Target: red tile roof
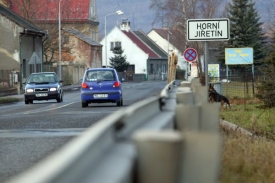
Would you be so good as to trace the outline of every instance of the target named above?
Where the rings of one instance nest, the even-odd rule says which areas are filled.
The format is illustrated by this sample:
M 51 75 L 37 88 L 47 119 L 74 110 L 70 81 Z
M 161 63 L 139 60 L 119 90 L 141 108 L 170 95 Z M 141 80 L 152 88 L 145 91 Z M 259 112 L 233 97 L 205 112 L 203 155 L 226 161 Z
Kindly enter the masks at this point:
M 24 1 L 12 0 L 8 0 L 10 3 L 10 9 L 14 12 L 18 14 L 27 19 L 39 20 L 43 20 L 56 22 L 58 20 L 58 16 L 59 10 L 58 11 L 59 4 L 59 0 L 35 0 L 34 3 L 28 4 L 27 3 L 23 4 Z M 88 21 L 89 16 L 90 4 L 90 0 L 63 0 L 60 2 L 61 20 L 64 22 L 84 22 Z M 27 10 L 27 12 L 25 11 L 23 10 Z M 25 14 L 28 13 L 28 15 Z
M 128 37 L 140 48 L 146 53 L 149 55 L 149 58 L 160 58 L 160 56 L 159 56 L 144 43 L 131 31 L 128 32 L 123 30 L 122 32 Z

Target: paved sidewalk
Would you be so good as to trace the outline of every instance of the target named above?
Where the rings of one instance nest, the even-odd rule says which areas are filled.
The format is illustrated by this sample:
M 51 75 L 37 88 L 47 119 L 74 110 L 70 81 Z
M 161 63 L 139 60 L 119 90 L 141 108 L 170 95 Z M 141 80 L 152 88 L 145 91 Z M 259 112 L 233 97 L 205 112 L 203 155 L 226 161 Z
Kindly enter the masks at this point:
M 81 85 L 65 85 L 67 86 L 63 86 L 63 88 L 64 92 L 72 90 L 75 90 L 80 89 Z M 18 94 L 16 95 L 8 95 L 0 97 L 1 98 L 5 98 L 9 97 L 16 98 L 22 98 L 23 99 L 24 98 L 24 94 Z

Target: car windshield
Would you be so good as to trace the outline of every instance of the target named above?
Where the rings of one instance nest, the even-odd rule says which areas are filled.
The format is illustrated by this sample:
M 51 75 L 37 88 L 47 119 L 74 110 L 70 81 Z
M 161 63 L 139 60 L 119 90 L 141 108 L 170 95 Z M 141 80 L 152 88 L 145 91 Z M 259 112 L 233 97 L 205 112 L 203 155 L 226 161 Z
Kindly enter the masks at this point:
M 56 83 L 58 81 L 55 75 L 51 73 L 42 73 L 40 74 L 34 74 L 30 75 L 30 76 L 27 83 Z
M 111 81 L 115 80 L 114 74 L 113 71 L 109 70 L 108 71 L 102 70 L 96 70 L 92 71 L 89 71 L 87 72 L 85 77 L 85 81 Z

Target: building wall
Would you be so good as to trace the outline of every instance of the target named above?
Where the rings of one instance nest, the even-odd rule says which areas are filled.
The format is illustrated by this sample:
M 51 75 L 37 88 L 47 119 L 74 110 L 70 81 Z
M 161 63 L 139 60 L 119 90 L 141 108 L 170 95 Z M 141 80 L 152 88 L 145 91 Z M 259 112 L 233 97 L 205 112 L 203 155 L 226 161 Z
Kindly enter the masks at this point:
M 38 37 L 27 35 L 21 35 L 20 38 L 20 44 L 21 60 L 22 66 L 21 75 L 24 82 L 29 75 L 29 74 L 35 72 L 39 72 L 43 71 L 43 61 L 42 56 L 43 58 L 42 41 L 42 37 Z M 38 57 L 33 60 L 30 60 L 35 53 L 37 56 Z
M 167 39 L 162 38 L 160 35 L 153 30 L 149 32 L 147 36 L 149 37 L 159 46 L 167 53 L 168 51 L 168 37 L 167 35 Z M 173 44 L 169 43 L 169 54 L 173 53 L 172 52 L 171 50 L 172 50 L 176 52 L 178 56 L 180 56 L 182 55 L 184 50 L 182 51 L 178 50 Z M 178 61 L 178 68 L 185 70 L 186 69 L 185 64 L 186 66 L 186 62 L 184 58 L 182 56 L 179 63 Z
M 19 43 L 19 34 L 22 30 L 23 29 L 16 24 L 0 14 L 0 33 L 1 31 L 0 38 L 0 66 L 1 70 L 18 70 L 19 72 L 20 67 L 20 63 L 19 54 L 20 50 Z
M 5 0 L 0 0 L 0 4 L 5 5 L 3 6 L 8 7 L 7 1 Z
M 93 46 L 81 40 L 74 36 L 70 36 L 69 40 L 69 45 L 66 46 L 69 46 L 71 49 L 71 56 L 73 59 L 72 61 L 76 63 L 85 64 L 87 68 L 90 67 L 94 67 L 92 68 L 98 67 L 102 67 L 102 47 L 97 46 Z
M 167 59 L 158 59 L 156 60 L 148 60 L 147 65 L 148 70 L 147 71 L 147 76 L 148 81 L 153 80 L 166 80 L 167 76 L 167 72 L 168 64 Z
M 168 44 L 167 40 L 163 39 L 160 35 L 153 30 L 151 31 L 146 35 L 150 38 L 160 47 L 167 53 L 168 51 Z

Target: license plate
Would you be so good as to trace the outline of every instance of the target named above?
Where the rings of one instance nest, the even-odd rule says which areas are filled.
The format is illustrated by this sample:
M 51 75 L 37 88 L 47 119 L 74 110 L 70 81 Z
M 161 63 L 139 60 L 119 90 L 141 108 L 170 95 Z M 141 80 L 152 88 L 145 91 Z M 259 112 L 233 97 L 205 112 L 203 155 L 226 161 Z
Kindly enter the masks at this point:
M 36 97 L 41 97 L 48 96 L 48 94 L 46 93 L 39 93 L 41 94 L 36 94 Z
M 108 94 L 94 94 L 94 98 L 108 98 Z

